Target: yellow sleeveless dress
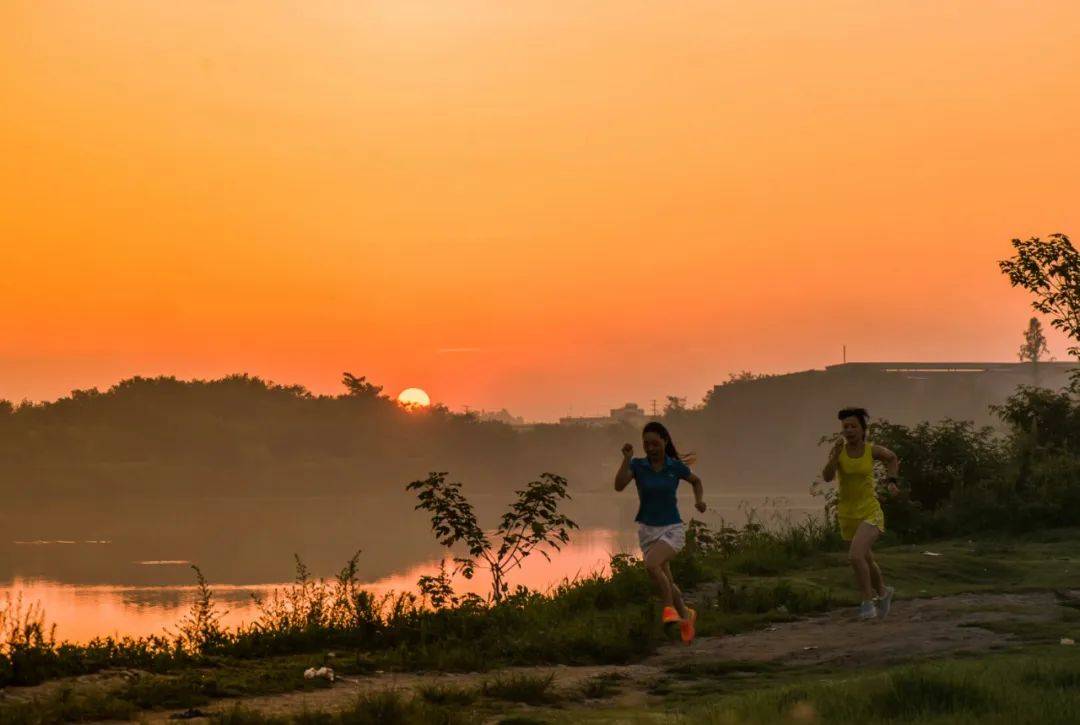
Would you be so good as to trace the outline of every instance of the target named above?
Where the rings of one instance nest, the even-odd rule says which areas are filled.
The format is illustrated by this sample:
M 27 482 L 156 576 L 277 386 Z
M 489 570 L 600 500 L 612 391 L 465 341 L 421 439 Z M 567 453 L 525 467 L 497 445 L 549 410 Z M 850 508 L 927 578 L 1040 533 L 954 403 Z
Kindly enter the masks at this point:
M 863 455 L 855 459 L 848 455 L 846 444 L 842 449 L 839 457 L 838 474 L 839 491 L 837 512 L 842 536 L 845 540 L 851 540 L 861 522 L 866 521 L 884 533 L 885 528 L 883 511 L 876 497 L 876 484 L 873 468 L 872 445 L 868 440 L 864 445 Z

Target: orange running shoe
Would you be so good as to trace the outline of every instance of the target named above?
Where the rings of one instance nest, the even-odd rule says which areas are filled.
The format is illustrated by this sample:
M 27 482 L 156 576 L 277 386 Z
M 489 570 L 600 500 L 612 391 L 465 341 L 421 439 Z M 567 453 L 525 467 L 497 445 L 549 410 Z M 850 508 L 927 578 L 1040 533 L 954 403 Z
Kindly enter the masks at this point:
M 665 606 L 662 612 L 662 623 L 666 625 L 669 624 L 681 622 L 681 619 L 676 609 L 670 606 Z
M 696 610 L 687 607 L 689 616 L 686 620 L 680 621 L 680 633 L 682 641 L 689 646 L 695 638 L 695 624 L 697 616 Z

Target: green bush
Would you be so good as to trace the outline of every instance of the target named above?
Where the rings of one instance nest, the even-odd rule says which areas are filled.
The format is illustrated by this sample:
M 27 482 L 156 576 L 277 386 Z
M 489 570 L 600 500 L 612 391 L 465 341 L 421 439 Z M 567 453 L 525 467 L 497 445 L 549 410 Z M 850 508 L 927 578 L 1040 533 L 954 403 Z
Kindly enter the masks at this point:
M 935 512 L 955 495 L 972 487 L 984 486 L 999 479 L 1005 471 L 1007 457 L 1004 442 L 988 427 L 976 429 L 972 422 L 944 420 L 936 423 L 924 422 L 912 427 L 882 421 L 872 425 L 869 434 L 870 440 L 892 450 L 900 459 L 906 496 L 897 501 L 884 490 L 879 491 L 889 521 L 890 513 L 913 522 L 919 518 L 903 509 L 909 502 L 922 512 Z
M 1021 386 L 1004 403 L 992 409 L 1014 434 L 1024 437 L 1024 442 L 1032 447 L 1048 451 L 1080 451 L 1080 411 L 1073 393 L 1069 390 L 1053 391 L 1045 388 L 1030 386 Z

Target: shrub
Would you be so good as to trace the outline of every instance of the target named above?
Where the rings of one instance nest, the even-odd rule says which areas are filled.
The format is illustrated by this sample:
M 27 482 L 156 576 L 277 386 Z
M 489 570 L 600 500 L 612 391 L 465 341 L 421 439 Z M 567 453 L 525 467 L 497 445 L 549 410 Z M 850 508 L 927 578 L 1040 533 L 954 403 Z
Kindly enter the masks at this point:
M 481 688 L 483 694 L 491 698 L 534 705 L 539 705 L 554 702 L 557 698 L 553 690 L 554 680 L 554 674 L 546 675 L 531 675 L 520 673 L 502 675 L 484 682 Z

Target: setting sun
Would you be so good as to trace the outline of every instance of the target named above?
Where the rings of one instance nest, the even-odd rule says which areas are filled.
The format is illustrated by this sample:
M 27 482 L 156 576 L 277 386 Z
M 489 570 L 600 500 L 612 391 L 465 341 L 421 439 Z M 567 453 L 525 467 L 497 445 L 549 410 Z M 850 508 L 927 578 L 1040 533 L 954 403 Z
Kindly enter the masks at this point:
M 402 391 L 397 398 L 398 403 L 404 407 L 409 408 L 425 408 L 430 406 L 430 399 L 427 393 L 423 390 L 419 388 L 409 388 Z

